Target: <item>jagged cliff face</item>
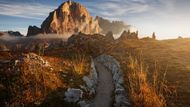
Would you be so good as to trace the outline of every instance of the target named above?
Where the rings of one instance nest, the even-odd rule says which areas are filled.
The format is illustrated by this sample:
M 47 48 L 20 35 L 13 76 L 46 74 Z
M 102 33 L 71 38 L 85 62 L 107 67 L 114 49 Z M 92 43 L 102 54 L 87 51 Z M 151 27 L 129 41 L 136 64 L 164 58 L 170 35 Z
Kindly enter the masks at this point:
M 67 33 L 71 33 L 71 34 L 79 32 L 85 33 L 87 34 L 98 33 L 102 30 L 101 29 L 99 26 L 98 21 L 93 19 L 90 15 L 85 7 L 78 3 L 74 2 L 66 1 L 68 2 L 65 2 L 57 9 L 50 13 L 50 14 L 42 24 L 41 27 L 43 33 L 57 33 L 62 34 Z

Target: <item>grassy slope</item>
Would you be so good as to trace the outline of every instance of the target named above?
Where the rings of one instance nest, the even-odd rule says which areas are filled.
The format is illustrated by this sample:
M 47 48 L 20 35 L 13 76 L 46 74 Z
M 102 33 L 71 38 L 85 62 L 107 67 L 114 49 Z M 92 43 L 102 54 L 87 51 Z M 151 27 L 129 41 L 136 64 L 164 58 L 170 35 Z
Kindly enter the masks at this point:
M 156 60 L 160 66 L 160 71 L 164 71 L 167 67 L 167 79 L 170 83 L 171 84 L 177 87 L 177 92 L 178 96 L 173 98 L 170 102 L 175 103 L 176 106 L 186 106 L 190 105 L 189 98 L 190 100 L 190 87 L 189 83 L 190 79 L 190 39 L 177 39 L 175 40 L 154 41 L 148 40 L 126 40 L 122 42 L 118 41 L 114 42 L 115 43 L 108 44 L 104 42 L 101 45 L 101 42 L 92 44 L 92 45 L 96 44 L 96 49 L 100 44 L 105 50 L 104 51 L 108 54 L 110 54 L 114 56 L 119 60 L 122 65 L 123 68 L 126 67 L 126 63 L 128 60 L 129 53 L 134 52 L 142 52 L 143 58 L 150 68 L 150 72 L 154 65 Z M 50 62 L 55 62 L 51 60 L 53 59 L 54 60 L 61 60 L 61 57 L 70 55 L 71 56 L 72 56 L 71 52 L 65 52 L 62 48 L 59 52 L 59 50 L 53 50 L 46 52 L 45 56 L 44 58 Z M 10 57 L 9 53 L 3 53 L 0 58 L 1 59 L 5 59 L 5 57 L 9 59 Z M 58 63 L 53 63 L 56 65 L 55 68 L 60 69 L 60 66 L 58 66 L 60 61 L 54 61 Z M 92 51 L 96 50 L 95 47 L 89 47 Z M 94 53 L 98 54 L 103 52 L 97 52 L 95 51 Z M 92 56 L 96 56 L 98 55 L 94 55 Z M 61 56 L 58 55 L 61 54 Z
M 177 39 L 175 40 L 154 41 L 148 40 L 150 41 L 144 40 L 126 40 L 121 43 L 117 43 L 112 45 L 113 49 L 110 53 L 115 56 L 116 56 L 118 60 L 120 60 L 121 63 L 126 64 L 123 62 L 127 61 L 126 56 L 131 52 L 137 51 L 142 53 L 142 55 L 145 61 L 148 65 L 150 69 L 151 70 L 155 65 L 155 61 L 157 62 L 160 67 L 160 71 L 164 71 L 167 67 L 167 76 L 166 74 L 167 79 L 171 85 L 173 85 L 177 87 L 177 97 L 174 97 L 170 103 L 171 106 L 173 102 L 176 106 L 186 106 L 190 105 L 189 98 L 190 100 L 190 87 L 189 83 L 190 79 L 190 39 Z

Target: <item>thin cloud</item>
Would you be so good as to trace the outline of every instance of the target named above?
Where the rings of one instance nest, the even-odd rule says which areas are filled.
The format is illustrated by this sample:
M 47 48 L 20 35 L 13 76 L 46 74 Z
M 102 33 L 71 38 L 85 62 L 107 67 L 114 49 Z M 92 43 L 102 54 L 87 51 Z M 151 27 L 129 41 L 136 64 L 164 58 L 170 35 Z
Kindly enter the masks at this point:
M 146 12 L 150 10 L 151 10 L 152 7 L 147 3 L 143 0 L 129 0 L 125 1 L 121 0 L 109 0 L 107 1 L 98 1 L 94 2 L 96 1 L 88 2 L 90 1 L 84 2 L 83 2 L 90 12 L 91 13 L 94 15 L 96 15 L 104 17 L 109 17 L 113 19 L 114 18 L 122 17 L 127 16 L 131 14 L 136 14 Z
M 55 10 L 55 7 L 48 5 L 39 4 L 35 3 L 29 4 L 24 4 L 20 3 L 15 4 L 1 3 L 0 6 L 0 11 L 1 9 L 0 14 L 3 15 L 12 16 L 25 18 L 34 19 L 40 20 L 44 18 L 44 17 L 48 15 L 48 13 L 52 11 L 54 8 Z

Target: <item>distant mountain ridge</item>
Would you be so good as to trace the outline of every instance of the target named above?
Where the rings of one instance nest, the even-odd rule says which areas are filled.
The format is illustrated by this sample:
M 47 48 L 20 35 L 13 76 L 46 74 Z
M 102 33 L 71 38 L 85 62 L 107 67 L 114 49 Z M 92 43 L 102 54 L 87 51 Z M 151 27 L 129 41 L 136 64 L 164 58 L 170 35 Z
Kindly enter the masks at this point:
M 110 31 L 112 31 L 113 34 L 117 34 L 121 32 L 123 31 L 121 30 L 128 28 L 128 24 L 127 26 L 123 21 L 111 21 L 107 19 L 105 19 L 102 17 L 97 16 L 96 19 L 97 21 L 98 19 L 99 24 L 102 29 L 102 33 L 105 34 L 109 32 Z

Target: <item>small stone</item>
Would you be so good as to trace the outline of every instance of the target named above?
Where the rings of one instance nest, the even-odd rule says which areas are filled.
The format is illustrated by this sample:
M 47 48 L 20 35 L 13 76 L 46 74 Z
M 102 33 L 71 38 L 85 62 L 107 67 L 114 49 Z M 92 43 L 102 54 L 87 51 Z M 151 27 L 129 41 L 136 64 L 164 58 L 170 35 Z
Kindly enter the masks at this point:
M 82 90 L 78 89 L 70 88 L 65 92 L 65 99 L 64 100 L 68 102 L 74 102 L 74 103 L 78 101 L 79 101 L 80 98 L 82 98 L 83 94 Z

